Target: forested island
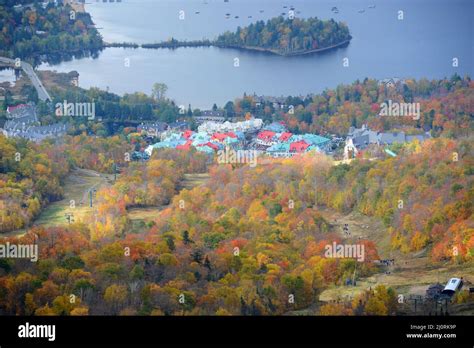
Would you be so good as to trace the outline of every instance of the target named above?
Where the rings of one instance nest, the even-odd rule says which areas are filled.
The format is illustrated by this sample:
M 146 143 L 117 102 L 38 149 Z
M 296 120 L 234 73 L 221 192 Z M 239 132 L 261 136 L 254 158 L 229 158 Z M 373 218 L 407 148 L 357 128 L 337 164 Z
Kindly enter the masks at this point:
M 238 27 L 234 33 L 227 32 L 219 36 L 215 41 L 215 46 L 226 47 L 232 47 L 255 50 L 266 51 L 281 55 L 296 55 L 326 50 L 338 47 L 348 43 L 352 38 L 349 32 L 347 25 L 341 22 L 337 22 L 333 19 L 327 20 L 321 20 L 315 17 L 304 19 L 297 18 L 291 19 L 280 16 L 271 19 L 266 22 L 262 21 L 258 21 L 244 28 Z

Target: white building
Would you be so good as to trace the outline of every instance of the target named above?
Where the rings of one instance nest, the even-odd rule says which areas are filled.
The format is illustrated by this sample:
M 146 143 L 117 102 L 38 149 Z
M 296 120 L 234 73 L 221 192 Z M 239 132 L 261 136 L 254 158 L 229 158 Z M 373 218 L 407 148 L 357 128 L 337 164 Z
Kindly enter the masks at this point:
M 451 296 L 455 294 L 454 293 L 458 291 L 462 288 L 463 284 L 463 283 L 462 279 L 458 278 L 451 278 L 446 285 L 442 293 L 443 294 Z
M 348 160 L 357 156 L 358 152 L 357 148 L 356 147 L 353 143 L 352 138 L 348 138 L 346 141 L 346 144 L 344 148 L 344 160 Z
M 223 123 L 210 122 L 206 122 L 202 124 L 198 127 L 198 132 L 204 132 L 209 134 L 231 132 L 238 132 L 236 131 L 245 132 L 252 132 L 257 131 L 262 128 L 263 124 L 262 119 L 254 119 L 256 118 L 240 122 L 231 122 L 227 121 Z

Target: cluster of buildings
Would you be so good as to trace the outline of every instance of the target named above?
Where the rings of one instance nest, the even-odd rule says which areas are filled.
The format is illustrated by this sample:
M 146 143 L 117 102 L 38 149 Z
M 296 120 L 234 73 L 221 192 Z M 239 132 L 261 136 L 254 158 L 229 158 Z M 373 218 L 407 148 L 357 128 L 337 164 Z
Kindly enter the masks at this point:
M 365 124 L 360 128 L 351 127 L 346 137 L 340 137 L 334 136 L 326 137 L 315 134 L 293 134 L 288 130 L 283 122 L 274 122 L 270 124 L 264 125 L 263 120 L 258 118 L 251 118 L 244 121 L 236 122 L 226 121 L 222 111 L 205 111 L 199 116 L 193 117 L 198 125 L 196 132 L 191 131 L 187 123 L 172 124 L 168 125 L 161 122 L 151 122 L 139 126 L 138 130 L 147 135 L 162 140 L 159 142 L 151 145 L 146 148 L 144 155 L 149 157 L 155 149 L 165 148 L 188 149 L 192 147 L 199 151 L 212 155 L 220 150 L 226 149 L 255 151 L 260 155 L 267 155 L 275 158 L 284 157 L 284 158 L 311 151 L 321 152 L 330 155 L 340 146 L 344 146 L 344 159 L 354 158 L 361 151 L 372 145 L 384 147 L 386 152 L 392 156 L 397 156 L 387 147 L 396 143 L 401 144 L 416 141 L 422 142 L 431 137 L 429 132 L 421 134 L 407 134 L 403 131 L 395 132 L 379 132 L 371 130 Z M 281 106 L 284 99 L 268 99 L 264 97 L 259 97 L 262 103 L 272 101 Z M 385 83 L 397 86 L 404 82 L 398 79 L 388 79 Z
M 15 106 L 11 106 L 7 108 L 7 120 L 0 131 L 7 137 L 19 137 L 27 139 L 31 141 L 39 142 L 47 138 L 58 137 L 64 136 L 67 133 L 68 125 L 63 123 L 56 123 L 51 125 L 41 126 L 38 120 L 35 106 L 32 104 L 22 104 Z
M 247 137 L 261 129 L 264 122 L 260 119 L 254 119 L 238 122 L 232 122 L 220 120 L 214 120 L 221 115 L 207 114 L 202 119 L 203 123 L 198 126 L 197 132 L 172 125 L 168 126 L 160 135 L 161 141 L 155 144 L 148 146 L 144 151 L 150 157 L 154 149 L 165 148 L 183 149 L 185 150 L 193 147 L 197 150 L 212 155 L 217 151 L 229 147 L 237 149 L 245 147 L 247 141 Z M 149 131 L 142 126 L 139 130 L 149 133 Z M 209 118 L 215 119 L 210 122 Z
M 318 152 L 328 152 L 331 139 L 326 138 L 315 134 L 293 134 L 287 130 L 285 126 L 281 123 L 273 123 L 263 128 L 253 142 L 253 146 L 258 150 L 263 151 L 268 155 L 275 157 L 290 157 L 296 154 L 314 150 Z
M 159 137 L 170 128 L 168 124 L 164 122 L 160 122 L 156 121 L 158 122 L 143 122 L 137 127 L 137 131 L 147 136 L 148 137 Z
M 192 147 L 199 151 L 212 155 L 217 151 L 229 148 L 236 150 L 249 150 L 256 151 L 260 154 L 265 154 L 274 157 L 290 157 L 296 154 L 315 150 L 319 152 L 327 151 L 331 140 L 314 134 L 306 134 L 298 135 L 289 133 L 283 123 L 273 123 L 264 127 L 262 119 L 254 118 L 239 122 L 224 122 L 206 121 L 198 126 L 197 132 L 186 130 L 168 129 L 161 134 L 161 141 L 149 146 L 144 151 L 149 157 L 155 149 L 166 148 L 182 149 L 186 150 Z M 147 130 L 142 126 L 142 132 Z
M 378 132 L 370 130 L 365 124 L 360 128 L 351 127 L 347 136 L 344 151 L 344 159 L 348 159 L 353 158 L 357 155 L 359 151 L 363 150 L 372 144 L 382 146 L 391 145 L 397 143 L 401 144 L 414 141 L 415 140 L 422 142 L 431 137 L 430 133 L 426 133 L 415 135 L 409 135 L 402 131 L 398 132 Z
M 149 146 L 144 150 L 150 157 L 154 149 L 169 148 L 188 150 L 193 147 L 198 151 L 213 155 L 216 151 L 224 149 L 226 147 L 230 147 L 234 148 L 243 147 L 245 143 L 245 134 L 239 131 L 233 132 L 232 131 L 226 132 L 218 132 L 211 134 L 204 132 L 196 132 L 189 130 L 182 132 L 177 132 L 169 134 L 167 137 L 160 142 Z

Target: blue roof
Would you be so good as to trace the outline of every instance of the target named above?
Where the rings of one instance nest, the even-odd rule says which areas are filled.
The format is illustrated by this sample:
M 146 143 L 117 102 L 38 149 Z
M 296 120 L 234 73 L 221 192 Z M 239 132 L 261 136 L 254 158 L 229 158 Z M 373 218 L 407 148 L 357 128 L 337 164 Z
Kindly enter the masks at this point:
M 330 141 L 330 139 L 314 134 L 304 134 L 301 138 L 310 144 L 315 145 L 319 145 L 324 144 Z
M 243 139 L 245 138 L 245 134 L 243 132 L 239 131 L 235 131 L 234 133 L 239 139 Z
M 200 132 L 192 134 L 190 138 L 193 140 L 205 141 L 206 142 L 210 140 L 210 136 L 206 133 L 203 132 Z
M 290 143 L 281 143 L 281 142 L 273 145 L 268 148 L 267 149 L 268 152 L 286 152 L 290 150 Z
M 318 152 L 321 152 L 321 149 L 317 146 L 315 145 L 311 145 L 307 148 L 306 152 L 314 150 Z
M 214 150 L 208 146 L 198 146 L 196 149 L 201 152 L 205 152 L 209 154 L 214 153 Z
M 236 138 L 229 137 L 225 138 L 224 142 L 227 144 L 239 143 L 238 142 L 240 141 Z
M 286 130 L 284 126 L 282 124 L 275 122 L 268 125 L 263 128 L 265 130 L 269 130 L 275 132 L 280 132 L 280 133 L 285 131 Z

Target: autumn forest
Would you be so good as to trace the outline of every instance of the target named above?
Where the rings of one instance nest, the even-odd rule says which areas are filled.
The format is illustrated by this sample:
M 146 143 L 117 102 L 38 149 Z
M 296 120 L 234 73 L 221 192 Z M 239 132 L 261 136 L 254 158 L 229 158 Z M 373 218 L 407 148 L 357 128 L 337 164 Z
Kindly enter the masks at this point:
M 433 130 L 434 137 L 421 143 L 417 141 L 390 147 L 398 154 L 394 158 L 371 147 L 351 161 L 340 163 L 321 153 L 308 153 L 286 159 L 261 158 L 255 168 L 242 164 L 219 164 L 198 151 L 165 149 L 155 152 L 148 161 L 131 161 L 124 155 L 145 146 L 144 139 L 132 128 L 123 128 L 119 134 L 106 136 L 88 135 L 83 127 L 60 141 L 49 140 L 37 143 L 0 136 L 0 164 L 1 232 L 6 233 L 2 243 L 37 243 L 39 252 L 38 261 L 0 258 L 0 315 L 283 315 L 292 314 L 327 315 L 395 315 L 407 310 L 397 300 L 402 288 L 381 282 L 360 290 L 344 300 L 320 301 L 327 293 L 346 286 L 348 278 L 369 279 L 383 273 L 379 260 L 395 254 L 401 261 L 408 255 L 425 254 L 428 264 L 472 270 L 474 243 L 473 206 L 474 149 L 472 140 L 473 86 L 469 79 L 455 78 L 451 80 L 409 83 L 400 93 L 422 100 L 422 119 L 398 124 L 414 133 L 423 126 Z M 259 109 L 249 95 L 233 102 L 233 113 L 250 112 L 285 121 L 291 130 L 345 133 L 351 125 L 367 123 L 374 129 L 393 128 L 395 120 L 384 121 L 377 117 L 376 102 L 383 99 L 386 91 L 369 80 L 349 86 L 342 86 L 309 100 L 292 100 L 297 107 L 296 113 L 271 110 L 269 105 Z M 34 223 L 50 204 L 60 204 L 74 213 L 76 208 L 66 198 L 77 170 L 88 170 L 108 177 L 107 183 L 96 187 L 91 210 L 72 221 L 50 224 Z M 325 257 L 325 246 L 345 241 L 357 242 L 365 247 L 365 260 Z M 338 219 L 355 213 L 374 222 L 365 235 L 346 237 L 336 228 Z M 453 301 L 460 304 L 473 299 L 460 292 Z M 191 177 L 200 178 L 198 183 L 186 186 Z M 139 219 L 133 214 L 151 213 Z M 90 201 L 87 196 L 83 203 L 85 208 Z

